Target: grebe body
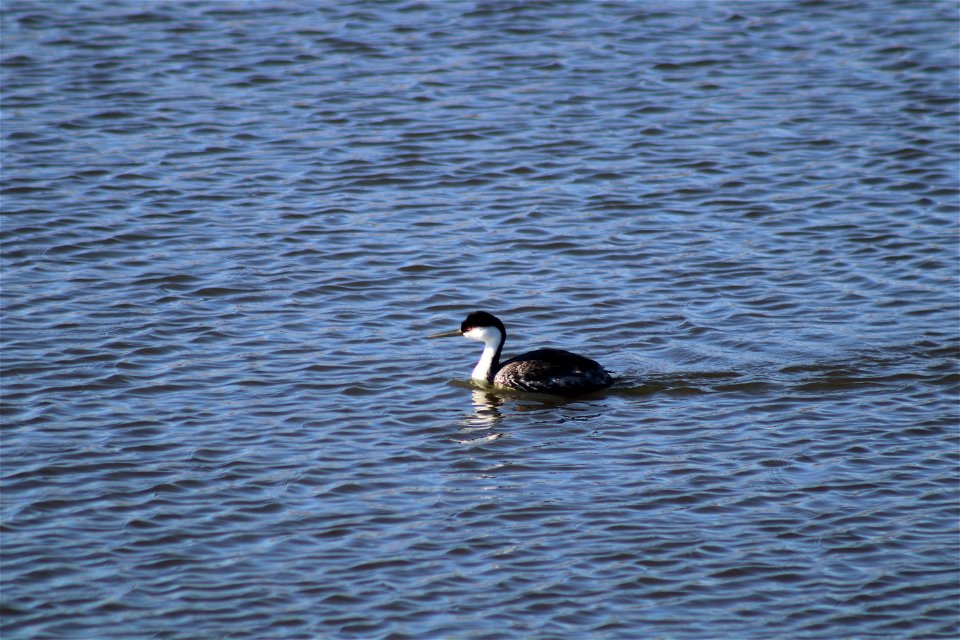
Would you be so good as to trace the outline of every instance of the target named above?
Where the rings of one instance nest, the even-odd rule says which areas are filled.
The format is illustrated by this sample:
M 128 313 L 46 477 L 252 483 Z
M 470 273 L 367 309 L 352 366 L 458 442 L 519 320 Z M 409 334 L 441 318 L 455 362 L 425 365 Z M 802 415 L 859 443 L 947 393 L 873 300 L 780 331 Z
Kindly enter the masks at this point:
M 484 343 L 484 350 L 471 376 L 474 380 L 500 387 L 531 392 L 565 395 L 578 395 L 606 388 L 614 382 L 612 376 L 596 361 L 561 349 L 545 348 L 522 354 L 501 363 L 500 358 L 506 335 L 505 327 L 499 319 L 486 311 L 475 311 L 462 322 L 460 330 L 430 336 L 431 338 L 459 336 Z

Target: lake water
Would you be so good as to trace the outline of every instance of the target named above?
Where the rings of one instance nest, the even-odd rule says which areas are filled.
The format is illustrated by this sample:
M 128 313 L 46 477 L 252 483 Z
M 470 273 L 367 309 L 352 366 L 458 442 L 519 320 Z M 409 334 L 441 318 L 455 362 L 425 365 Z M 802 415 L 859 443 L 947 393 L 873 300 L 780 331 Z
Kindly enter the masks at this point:
M 957 18 L 955 2 L 184 2 L 3 1 L 2 637 L 63 639 L 524 638 L 955 638 L 958 626 L 958 145 Z M 496 312 L 510 331 L 506 355 L 551 344 L 592 356 L 620 377 L 612 390 L 570 401 L 486 392 L 467 383 L 480 346 L 463 340 L 427 341 L 425 335 L 454 328 L 474 308 Z

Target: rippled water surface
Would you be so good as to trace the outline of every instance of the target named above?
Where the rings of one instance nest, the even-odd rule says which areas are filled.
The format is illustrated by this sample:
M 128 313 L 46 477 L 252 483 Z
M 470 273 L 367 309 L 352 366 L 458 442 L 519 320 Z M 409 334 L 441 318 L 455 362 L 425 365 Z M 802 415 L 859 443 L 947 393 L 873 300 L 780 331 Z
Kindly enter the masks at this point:
M 182 2 L 3 1 L 2 637 L 6 638 L 954 638 L 958 632 L 957 16 L 954 2 Z M 466 381 L 480 349 L 466 340 L 425 341 L 478 307 L 497 313 L 511 331 L 505 354 L 551 344 L 593 356 L 620 377 L 614 389 L 574 401 L 483 392 Z

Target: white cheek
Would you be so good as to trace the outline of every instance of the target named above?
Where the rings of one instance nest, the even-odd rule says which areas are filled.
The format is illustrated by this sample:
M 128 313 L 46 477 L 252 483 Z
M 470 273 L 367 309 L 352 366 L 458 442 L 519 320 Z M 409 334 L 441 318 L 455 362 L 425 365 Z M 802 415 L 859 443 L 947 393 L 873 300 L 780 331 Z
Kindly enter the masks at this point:
M 482 342 L 489 345 L 498 343 L 501 337 L 500 331 L 493 327 L 475 327 L 462 334 L 463 336 L 471 340 Z
M 475 327 L 462 334 L 465 338 L 476 341 L 486 341 L 486 332 L 484 328 L 479 327 Z

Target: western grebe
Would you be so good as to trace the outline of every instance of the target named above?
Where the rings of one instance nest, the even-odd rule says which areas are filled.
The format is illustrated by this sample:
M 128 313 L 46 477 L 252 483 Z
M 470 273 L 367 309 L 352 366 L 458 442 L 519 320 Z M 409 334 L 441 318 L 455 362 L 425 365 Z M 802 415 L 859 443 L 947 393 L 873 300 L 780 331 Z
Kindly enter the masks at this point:
M 431 335 L 430 338 L 463 336 L 468 339 L 484 343 L 484 350 L 472 374 L 472 379 L 502 387 L 524 391 L 564 395 L 583 394 L 610 386 L 613 382 L 611 375 L 598 363 L 588 358 L 560 349 L 544 348 L 529 352 L 500 363 L 499 359 L 506 339 L 506 331 L 502 322 L 495 316 L 485 311 L 477 311 L 469 314 L 461 324 L 460 330 Z

